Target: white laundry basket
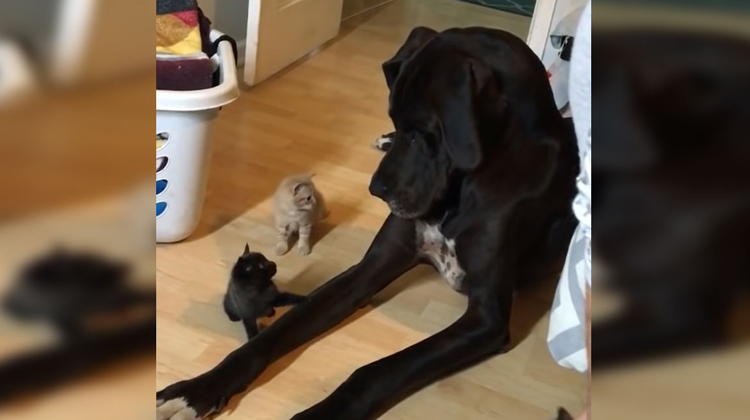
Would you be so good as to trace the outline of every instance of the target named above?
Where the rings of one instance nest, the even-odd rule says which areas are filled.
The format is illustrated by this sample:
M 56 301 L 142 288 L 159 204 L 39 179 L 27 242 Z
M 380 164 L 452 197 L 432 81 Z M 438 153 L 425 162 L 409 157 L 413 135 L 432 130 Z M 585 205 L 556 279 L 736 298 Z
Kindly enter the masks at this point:
M 176 242 L 188 237 L 198 224 L 204 196 L 211 150 L 211 129 L 221 107 L 235 100 L 239 95 L 235 60 L 231 43 L 227 40 L 219 43 L 216 56 L 219 62 L 220 84 L 208 89 L 189 91 L 179 91 L 157 90 L 156 100 L 157 165 L 156 180 L 157 184 L 156 207 L 156 241 L 161 243 Z M 224 34 L 214 30 L 211 34 L 211 41 L 215 40 Z M 160 137 L 162 145 L 158 145 Z

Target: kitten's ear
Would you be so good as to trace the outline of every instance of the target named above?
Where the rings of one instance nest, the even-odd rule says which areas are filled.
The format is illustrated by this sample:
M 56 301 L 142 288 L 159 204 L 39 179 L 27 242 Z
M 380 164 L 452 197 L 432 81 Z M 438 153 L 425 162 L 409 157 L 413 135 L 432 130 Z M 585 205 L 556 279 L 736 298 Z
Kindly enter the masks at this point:
M 243 253 L 243 256 L 248 255 L 250 252 L 249 245 L 246 243 Z

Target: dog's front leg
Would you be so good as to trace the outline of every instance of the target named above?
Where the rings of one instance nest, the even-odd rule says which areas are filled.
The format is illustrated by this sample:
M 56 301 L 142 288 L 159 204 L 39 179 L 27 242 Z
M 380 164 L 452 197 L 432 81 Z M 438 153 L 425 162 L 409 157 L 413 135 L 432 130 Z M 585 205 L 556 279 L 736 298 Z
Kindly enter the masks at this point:
M 473 365 L 505 350 L 509 340 L 508 322 L 503 315 L 506 311 L 498 308 L 500 302 L 505 300 L 489 296 L 470 300 L 469 309 L 460 319 L 446 329 L 400 352 L 358 369 L 330 396 L 315 406 L 295 416 L 291 420 L 374 420 L 387 410 L 410 395 L 437 380 Z
M 305 301 L 296 306 L 258 335 L 225 358 L 217 367 L 195 378 L 174 384 L 157 393 L 157 420 L 190 420 L 201 419 L 221 410 L 229 399 L 249 386 L 267 366 L 293 350 L 338 324 L 370 300 L 371 297 L 417 263 L 414 223 L 410 221 L 390 216 L 381 229 L 361 262 L 312 292 Z

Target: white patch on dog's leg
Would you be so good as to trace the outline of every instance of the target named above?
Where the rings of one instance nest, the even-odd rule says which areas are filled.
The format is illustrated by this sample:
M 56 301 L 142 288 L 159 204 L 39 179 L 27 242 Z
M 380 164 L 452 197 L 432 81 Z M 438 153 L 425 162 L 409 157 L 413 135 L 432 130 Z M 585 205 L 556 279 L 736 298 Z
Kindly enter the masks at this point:
M 186 409 L 192 410 L 194 414 L 195 412 L 193 409 L 188 407 L 187 401 L 183 398 L 179 398 L 175 399 L 169 400 L 165 402 L 163 400 L 161 405 L 157 402 L 156 420 L 173 420 L 179 417 L 172 417 L 179 413 Z
M 386 136 L 382 136 L 375 140 L 374 144 L 377 149 L 383 151 L 387 151 L 393 141 L 393 139 L 389 137 Z
M 176 414 L 169 419 L 171 420 L 199 420 L 197 413 L 193 408 L 187 407 Z
M 156 402 L 156 406 L 157 408 L 162 405 L 163 405 L 165 401 L 162 399 L 157 399 Z

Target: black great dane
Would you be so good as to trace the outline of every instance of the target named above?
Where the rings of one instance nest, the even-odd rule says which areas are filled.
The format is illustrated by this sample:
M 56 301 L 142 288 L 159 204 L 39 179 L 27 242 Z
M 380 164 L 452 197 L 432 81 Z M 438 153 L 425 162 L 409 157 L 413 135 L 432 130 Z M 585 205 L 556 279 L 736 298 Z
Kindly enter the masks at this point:
M 340 323 L 405 272 L 419 264 L 433 264 L 453 288 L 468 296 L 468 310 L 448 328 L 402 351 L 358 369 L 324 401 L 294 416 L 292 420 L 373 420 L 405 398 L 429 384 L 507 350 L 509 343 L 509 321 L 515 288 L 536 278 L 554 276 L 559 270 L 576 223 L 571 211 L 578 168 L 577 148 L 572 129 L 557 111 L 542 63 L 522 40 L 506 32 L 481 28 L 452 29 L 439 33 L 427 28 L 415 28 L 394 57 L 382 65 L 390 92 L 389 113 L 395 128 L 393 143 L 371 179 L 370 193 L 386 201 L 392 211 L 361 261 L 309 294 L 309 300 L 292 309 L 257 336 L 227 356 L 218 366 L 195 378 L 176 383 L 157 393 L 157 420 L 195 420 L 221 411 L 232 396 L 242 392 L 273 362 Z

